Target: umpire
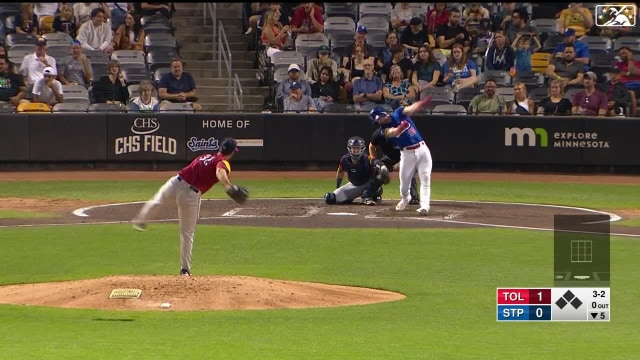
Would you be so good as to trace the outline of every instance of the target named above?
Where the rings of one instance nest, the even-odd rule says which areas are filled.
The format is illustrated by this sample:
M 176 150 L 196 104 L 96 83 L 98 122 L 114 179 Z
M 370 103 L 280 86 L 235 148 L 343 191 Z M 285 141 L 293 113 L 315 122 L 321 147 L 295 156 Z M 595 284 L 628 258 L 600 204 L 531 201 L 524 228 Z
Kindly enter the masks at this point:
M 398 169 L 395 165 L 399 163 L 401 151 L 394 147 L 384 134 L 380 127 L 373 132 L 369 145 L 369 153 L 372 158 L 380 159 L 390 171 Z M 415 205 L 419 204 L 419 196 L 417 190 L 417 174 L 414 174 L 410 185 L 411 205 Z M 383 151 L 378 151 L 379 149 Z

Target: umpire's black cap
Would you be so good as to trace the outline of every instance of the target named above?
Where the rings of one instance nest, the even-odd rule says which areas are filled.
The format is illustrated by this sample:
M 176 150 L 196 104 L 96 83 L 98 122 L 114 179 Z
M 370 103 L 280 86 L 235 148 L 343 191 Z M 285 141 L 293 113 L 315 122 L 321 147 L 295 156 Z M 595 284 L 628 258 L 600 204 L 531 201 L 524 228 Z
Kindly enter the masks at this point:
M 235 152 L 239 151 L 238 146 L 237 148 L 238 142 L 233 138 L 226 138 L 221 142 L 220 146 L 220 150 L 219 151 L 224 155 L 228 155 L 234 152 Z

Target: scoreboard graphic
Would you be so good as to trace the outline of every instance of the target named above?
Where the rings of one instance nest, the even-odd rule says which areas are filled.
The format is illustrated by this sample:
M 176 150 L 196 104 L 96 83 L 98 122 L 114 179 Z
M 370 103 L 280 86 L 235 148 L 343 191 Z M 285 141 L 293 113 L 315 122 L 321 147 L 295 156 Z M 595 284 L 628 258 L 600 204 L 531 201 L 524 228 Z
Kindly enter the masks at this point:
M 501 322 L 506 321 L 586 321 L 610 322 L 610 288 L 586 288 L 497 288 L 497 321 Z

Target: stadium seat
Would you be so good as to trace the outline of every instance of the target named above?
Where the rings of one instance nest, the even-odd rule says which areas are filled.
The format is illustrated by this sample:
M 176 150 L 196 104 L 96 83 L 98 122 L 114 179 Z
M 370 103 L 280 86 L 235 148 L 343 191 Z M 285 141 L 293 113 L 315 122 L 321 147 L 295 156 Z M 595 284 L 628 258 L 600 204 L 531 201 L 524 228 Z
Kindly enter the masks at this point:
M 342 16 L 336 16 L 332 17 L 329 17 L 325 20 L 324 25 L 324 34 L 328 35 L 335 32 L 342 33 L 346 32 L 353 34 L 356 28 L 356 24 L 352 17 Z
M 570 88 L 565 91 L 565 93 L 564 97 L 572 101 L 574 95 L 577 93 L 583 92 L 585 90 L 582 88 Z
M 548 89 L 545 87 L 539 87 L 537 88 L 531 89 L 528 93 L 529 98 L 536 102 L 537 103 L 541 101 L 544 98 L 548 96 Z
M 63 58 L 67 56 L 70 56 L 71 52 L 71 47 L 68 43 L 67 45 L 58 43 L 56 44 L 48 45 L 46 50 L 47 54 L 53 57 L 58 61 Z
M 194 110 L 193 106 L 189 103 L 176 103 L 166 102 L 161 105 L 160 110 L 162 112 L 194 112 Z
M 138 97 L 140 96 L 139 87 L 141 85 L 137 84 L 130 84 L 132 85 L 128 85 L 128 89 L 130 96 L 128 97 L 133 98 Z M 155 85 L 152 92 L 152 96 L 154 97 L 158 97 L 158 93 L 156 88 Z
M 416 2 L 418 3 L 409 3 L 409 7 L 412 11 L 414 17 L 418 17 L 424 19 L 429 9 L 430 3 L 420 3 Z M 399 6 L 397 2 L 395 6 Z
M 461 106 L 463 102 L 468 102 L 472 100 L 475 96 L 481 94 L 481 88 L 472 87 L 470 88 L 464 88 L 459 90 L 455 95 L 455 103 L 457 104 L 461 104 Z M 465 108 L 467 107 L 466 105 Z
M 630 48 L 634 54 L 640 54 L 640 37 L 634 36 L 624 36 L 616 39 L 614 43 L 613 49 L 617 51 L 618 50 L 622 47 L 625 46 Z
M 156 69 L 164 67 L 170 67 L 171 61 L 178 56 L 177 52 L 173 51 L 164 51 L 152 50 L 146 55 L 146 59 L 148 66 L 150 72 L 154 72 Z
M 612 40 L 609 38 L 601 36 L 585 36 L 580 40 L 589 45 L 589 54 L 599 53 L 603 53 L 601 52 L 608 53 L 612 48 Z
M 25 56 L 33 53 L 34 51 L 33 49 L 29 50 L 23 50 L 9 49 L 7 54 L 10 61 L 18 66 L 19 68 Z
M 327 18 L 334 17 L 351 17 L 354 21 L 357 20 L 358 12 L 358 3 L 324 3 L 324 13 Z
M 549 34 L 558 33 L 557 28 L 557 20 L 554 18 L 537 18 L 529 23 L 533 25 L 540 34 Z
M 542 45 L 542 52 L 551 53 L 554 51 L 558 44 L 562 43 L 563 41 L 563 36 L 559 34 L 555 33 L 550 33 L 552 34 L 548 34 L 548 36 L 544 41 Z
M 278 68 L 273 74 L 273 81 L 276 83 L 287 80 L 289 77 L 287 68 Z
M 171 34 L 159 33 L 154 33 L 150 34 L 146 34 L 144 40 L 145 54 L 154 49 L 166 49 L 162 51 L 172 50 L 177 52 L 178 48 L 176 40 Z
M 99 78 L 103 76 L 108 75 L 108 64 L 106 63 L 93 63 L 92 61 L 91 66 L 94 80 L 98 80 Z
M 153 75 L 153 79 L 156 84 L 156 88 L 157 87 L 157 83 L 161 78 L 164 74 L 171 72 L 171 69 L 167 67 L 168 68 L 159 68 L 154 71 Z
M 513 88 L 511 87 L 500 87 L 496 89 L 496 95 L 500 96 L 501 97 L 506 101 L 513 101 L 514 99 L 514 95 Z
M 91 61 L 92 65 L 97 63 L 101 63 L 108 64 L 109 60 L 109 56 L 103 52 L 99 50 L 90 50 L 84 49 L 83 52 L 87 57 Z
M 360 3 L 358 8 L 358 12 L 360 21 L 364 18 L 369 17 L 379 17 L 386 20 L 387 23 L 389 23 L 391 18 L 391 13 L 393 9 L 391 3 Z
M 10 103 L 1 101 L 3 102 L 0 102 L 0 113 L 12 113 L 14 112 L 14 108 Z
M 141 64 L 145 65 L 146 61 L 145 60 L 145 56 L 143 52 L 135 50 L 115 50 L 111 55 L 111 60 L 117 60 L 121 65 L 128 64 Z
M 428 87 L 421 91 L 420 97 L 423 98 L 426 96 L 431 96 L 432 99 L 431 104 L 426 108 L 431 108 L 431 109 L 435 106 L 440 105 L 444 105 L 453 103 L 454 99 L 454 93 L 450 87 Z
M 532 71 L 530 72 L 522 73 L 518 73 L 513 81 L 514 82 L 520 82 L 524 83 L 527 88 L 533 88 L 545 85 L 544 84 L 544 77 L 542 74 Z
M 145 64 L 133 63 L 126 63 L 122 65 L 122 72 L 125 78 L 127 83 L 130 84 L 139 83 L 144 80 L 150 80 L 150 75 L 147 69 Z
M 303 54 L 307 55 L 307 57 L 314 56 L 321 45 L 329 45 L 329 41 L 327 37 L 322 33 L 317 33 L 313 34 L 298 34 L 295 41 L 295 47 L 297 51 Z
M 10 15 L 6 17 L 4 23 L 6 33 L 10 34 L 11 33 L 15 33 L 15 15 Z M 14 12 L 14 14 L 18 12 L 20 10 L 18 10 Z M 5 41 L 6 43 L 6 38 Z
M 433 109 L 431 113 L 441 115 L 450 114 L 463 115 L 467 115 L 467 110 L 464 106 L 457 104 L 439 104 L 441 105 L 436 105 Z
M 60 112 L 79 112 L 86 113 L 88 109 L 88 104 L 64 102 L 65 103 L 59 103 L 55 105 L 54 106 L 52 111 L 55 113 Z
M 88 111 L 91 112 L 126 112 L 126 106 L 119 104 L 98 103 L 94 103 L 89 106 Z
M 5 38 L 5 44 L 9 49 L 17 45 L 30 45 L 32 50 L 36 43 L 37 37 L 31 34 L 11 33 L 13 34 L 8 34 Z
M 48 105 L 44 103 L 20 103 L 17 107 L 16 111 L 19 113 L 36 113 L 51 112 L 51 107 Z
M 166 25 L 162 23 L 150 23 L 144 27 L 144 33 L 146 34 L 150 34 L 159 33 L 172 35 L 173 31 L 171 27 Z
M 273 67 L 273 72 L 281 68 L 287 68 L 291 64 L 297 64 L 303 67 L 305 62 L 304 55 L 297 51 L 280 51 L 272 55 L 270 59 L 270 63 Z
M 488 70 L 483 72 L 479 78 L 478 84 L 482 86 L 487 79 L 494 79 L 499 87 L 511 86 L 511 77 L 508 71 L 496 70 Z

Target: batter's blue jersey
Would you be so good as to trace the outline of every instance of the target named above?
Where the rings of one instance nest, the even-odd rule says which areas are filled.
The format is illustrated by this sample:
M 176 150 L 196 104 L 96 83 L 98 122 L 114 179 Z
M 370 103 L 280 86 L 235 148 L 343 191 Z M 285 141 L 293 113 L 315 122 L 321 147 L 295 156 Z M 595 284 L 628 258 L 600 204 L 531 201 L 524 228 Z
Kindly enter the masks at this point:
M 390 128 L 399 126 L 402 121 L 405 120 L 411 125 L 401 134 L 395 138 L 389 138 L 393 145 L 401 149 L 410 146 L 417 144 L 423 141 L 423 139 L 421 135 L 418 131 L 412 119 L 408 116 L 403 114 L 404 107 L 401 106 L 391 113 L 391 122 L 387 124 L 382 125 L 382 129 Z
M 350 154 L 347 153 L 341 157 L 339 165 L 341 170 L 347 173 L 347 176 L 350 183 L 357 186 L 362 185 L 369 181 L 373 173 L 373 169 L 366 153 L 361 156 L 355 164 L 351 159 Z

